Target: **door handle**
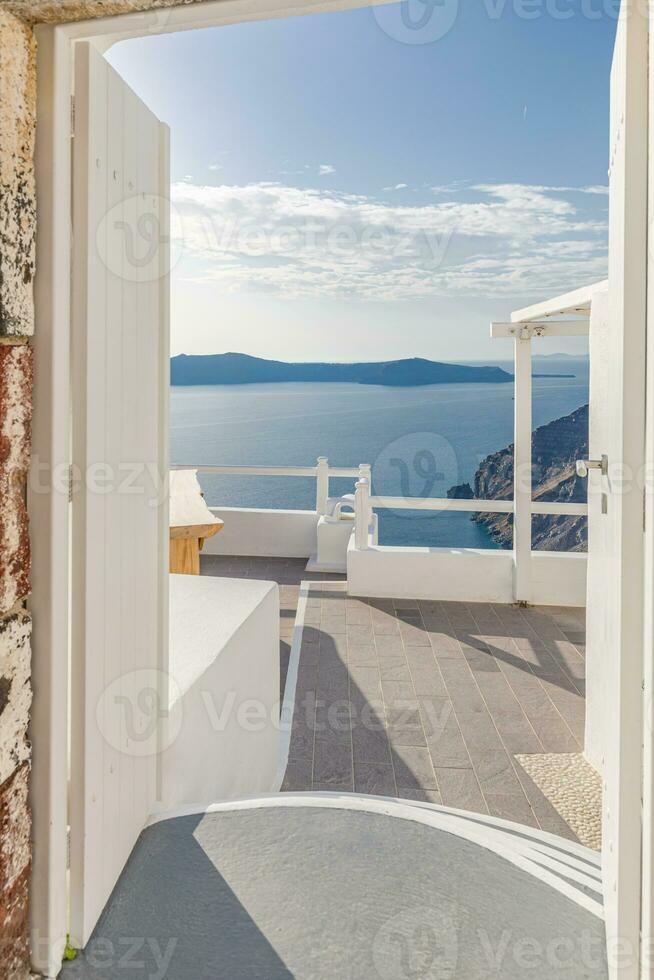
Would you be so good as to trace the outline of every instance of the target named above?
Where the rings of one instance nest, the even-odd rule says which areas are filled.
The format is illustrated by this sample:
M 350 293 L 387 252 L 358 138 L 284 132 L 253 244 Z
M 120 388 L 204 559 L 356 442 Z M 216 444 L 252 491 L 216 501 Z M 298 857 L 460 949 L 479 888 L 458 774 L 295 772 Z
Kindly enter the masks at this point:
M 589 475 L 589 470 L 594 469 L 599 469 L 604 477 L 608 474 L 608 458 L 606 455 L 602 455 L 600 459 L 576 460 L 576 472 L 579 477 L 585 478 Z

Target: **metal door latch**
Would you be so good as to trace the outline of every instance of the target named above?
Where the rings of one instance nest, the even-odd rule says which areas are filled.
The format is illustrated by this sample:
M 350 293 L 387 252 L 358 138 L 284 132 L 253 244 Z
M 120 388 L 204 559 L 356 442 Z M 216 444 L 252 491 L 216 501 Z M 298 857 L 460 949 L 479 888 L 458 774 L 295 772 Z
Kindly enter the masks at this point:
M 579 477 L 583 478 L 587 478 L 590 469 L 598 469 L 604 477 L 608 475 L 608 458 L 606 455 L 602 455 L 601 459 L 585 460 L 576 460 L 576 472 Z

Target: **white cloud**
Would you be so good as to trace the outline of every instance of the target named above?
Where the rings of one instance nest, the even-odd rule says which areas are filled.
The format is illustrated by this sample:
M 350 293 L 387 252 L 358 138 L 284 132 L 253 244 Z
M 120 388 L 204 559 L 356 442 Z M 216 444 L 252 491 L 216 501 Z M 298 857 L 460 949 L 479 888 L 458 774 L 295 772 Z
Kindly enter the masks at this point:
M 330 164 L 323 164 L 319 166 L 318 173 L 319 176 L 323 176 L 330 175 L 335 173 L 335 167 Z
M 216 163 L 211 163 L 208 169 L 211 171 L 219 171 L 223 169 L 223 168 L 222 164 Z
M 172 187 L 177 221 L 175 235 L 193 263 L 191 275 L 199 280 L 219 280 L 226 290 L 276 294 L 285 297 L 349 296 L 364 299 L 416 299 L 447 295 L 507 296 L 513 294 L 534 296 L 562 291 L 603 277 L 606 273 L 606 219 L 592 196 L 597 191 L 583 188 L 555 188 L 518 184 L 483 184 L 460 186 L 447 196 L 441 188 L 438 203 L 408 206 L 385 203 L 369 196 L 290 186 L 283 183 L 263 182 L 241 186 L 204 187 L 182 182 Z

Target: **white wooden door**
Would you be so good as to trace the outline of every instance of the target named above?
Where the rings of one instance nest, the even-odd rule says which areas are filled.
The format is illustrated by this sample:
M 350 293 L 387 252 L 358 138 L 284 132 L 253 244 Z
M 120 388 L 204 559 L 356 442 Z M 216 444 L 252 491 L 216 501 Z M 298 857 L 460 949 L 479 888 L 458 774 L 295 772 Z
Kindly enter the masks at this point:
M 638 976 L 640 896 L 643 642 L 643 494 L 640 480 L 644 456 L 646 318 L 647 190 L 647 23 L 643 5 L 624 3 L 617 33 L 611 77 L 609 261 L 609 297 L 598 295 L 591 313 L 591 361 L 594 354 L 603 362 L 599 371 L 591 366 L 591 457 L 608 456 L 608 476 L 591 469 L 589 491 L 588 664 L 589 671 L 587 752 L 603 775 L 603 876 L 610 975 L 624 979 Z M 618 938 L 625 952 L 615 955 Z
M 167 524 L 166 479 L 167 475 L 168 307 L 168 131 L 88 42 L 76 48 L 73 156 L 73 303 L 72 390 L 73 463 L 71 799 L 71 939 L 75 945 L 85 945 L 157 797 L 158 756 L 166 650 Z

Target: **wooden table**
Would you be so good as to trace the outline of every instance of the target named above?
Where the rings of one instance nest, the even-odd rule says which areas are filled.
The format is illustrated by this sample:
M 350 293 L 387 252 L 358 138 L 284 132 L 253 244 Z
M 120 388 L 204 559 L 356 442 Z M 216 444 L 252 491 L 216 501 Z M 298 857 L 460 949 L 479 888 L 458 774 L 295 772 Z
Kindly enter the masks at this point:
M 200 575 L 200 552 L 205 538 L 212 537 L 223 528 L 224 522 L 213 514 L 206 505 L 197 477 L 197 470 L 172 470 L 170 474 L 170 546 L 169 567 L 170 573 Z

